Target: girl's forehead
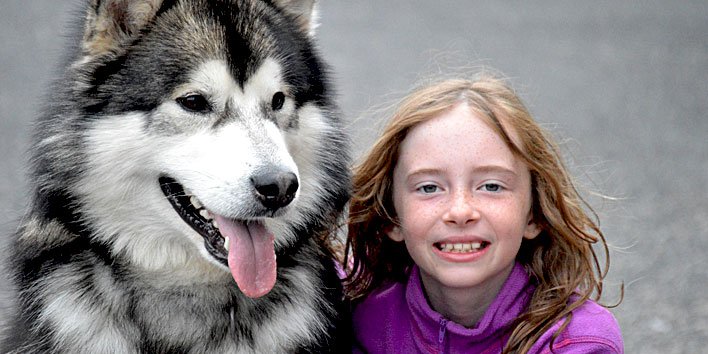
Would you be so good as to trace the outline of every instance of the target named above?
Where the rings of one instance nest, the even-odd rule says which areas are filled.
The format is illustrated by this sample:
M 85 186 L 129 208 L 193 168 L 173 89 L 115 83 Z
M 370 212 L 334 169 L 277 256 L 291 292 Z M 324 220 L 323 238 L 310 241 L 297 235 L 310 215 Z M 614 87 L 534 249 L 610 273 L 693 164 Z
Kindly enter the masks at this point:
M 493 127 L 489 120 L 465 104 L 458 104 L 451 109 L 441 114 L 419 124 L 409 130 L 399 149 L 399 158 L 409 163 L 422 164 L 430 164 L 438 160 L 441 162 L 446 161 L 471 164 L 484 162 L 504 164 L 509 166 L 516 165 L 519 161 L 506 141 Z
M 467 134 L 478 134 L 483 135 L 488 139 L 505 141 L 506 140 L 498 130 L 492 118 L 480 110 L 472 108 L 464 102 L 461 102 L 440 114 L 431 117 L 411 127 L 404 138 L 404 142 L 411 137 L 420 136 L 437 136 L 442 139 L 447 138 L 451 138 L 460 135 L 464 137 Z M 508 123 L 504 117 L 497 117 L 510 137 L 519 147 L 519 137 L 515 130 Z M 473 143 L 472 140 L 467 143 Z

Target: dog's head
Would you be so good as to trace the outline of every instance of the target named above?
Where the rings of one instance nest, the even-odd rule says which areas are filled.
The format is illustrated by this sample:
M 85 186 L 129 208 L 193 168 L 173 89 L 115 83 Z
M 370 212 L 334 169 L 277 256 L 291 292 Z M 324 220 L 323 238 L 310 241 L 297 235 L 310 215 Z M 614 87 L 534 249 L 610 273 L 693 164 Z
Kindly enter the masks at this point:
M 189 263 L 197 253 L 222 269 L 229 268 L 242 292 L 255 298 L 269 292 L 275 280 L 276 253 L 303 240 L 304 231 L 321 230 L 331 215 L 341 211 L 346 200 L 349 182 L 347 142 L 326 78 L 326 71 L 312 44 L 314 1 L 300 0 L 247 1 L 167 0 L 93 0 L 87 11 L 84 33 L 77 58 L 67 70 L 66 87 L 58 95 L 62 112 L 48 118 L 36 165 L 41 165 L 42 190 L 51 190 L 61 184 L 75 202 L 77 212 L 96 238 L 141 267 L 159 269 Z

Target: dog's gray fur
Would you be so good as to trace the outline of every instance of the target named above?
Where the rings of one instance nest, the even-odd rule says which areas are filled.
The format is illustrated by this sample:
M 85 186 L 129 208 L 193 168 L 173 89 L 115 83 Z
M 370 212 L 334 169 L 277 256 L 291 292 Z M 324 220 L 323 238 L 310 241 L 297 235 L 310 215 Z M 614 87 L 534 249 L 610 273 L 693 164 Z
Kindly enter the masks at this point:
M 63 76 L 56 82 L 44 115 L 37 121 L 32 154 L 31 184 L 33 197 L 12 246 L 12 267 L 19 295 L 17 314 L 0 350 L 19 353 L 208 353 L 337 352 L 347 349 L 348 319 L 343 310 L 341 288 L 330 252 L 323 238 L 343 209 L 349 192 L 349 150 L 322 63 L 312 43 L 314 14 L 313 0 L 92 0 L 86 7 L 82 36 Z M 270 292 L 256 299 L 241 293 L 226 265 L 224 250 L 214 252 L 214 247 L 181 217 L 168 198 L 188 193 L 197 196 L 208 209 L 231 219 L 262 225 L 274 234 L 278 279 Z M 253 188 L 255 178 L 273 172 L 295 176 L 297 190 L 265 197 Z M 183 189 L 169 189 L 177 181 Z

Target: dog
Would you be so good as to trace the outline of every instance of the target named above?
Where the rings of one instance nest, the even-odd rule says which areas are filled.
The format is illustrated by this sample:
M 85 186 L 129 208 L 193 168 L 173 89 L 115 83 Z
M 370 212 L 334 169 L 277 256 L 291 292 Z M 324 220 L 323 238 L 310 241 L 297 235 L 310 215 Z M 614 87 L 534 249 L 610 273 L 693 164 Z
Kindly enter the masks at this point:
M 29 205 L 10 247 L 10 265 L 18 294 L 17 309 L 7 331 L 2 352 L 28 353 L 300 353 L 349 351 L 349 320 L 334 259 L 335 233 L 350 192 L 349 143 L 328 77 L 329 72 L 314 43 L 316 5 L 313 0 L 91 0 L 86 3 L 66 69 L 52 89 L 46 108 L 36 123 L 31 152 Z

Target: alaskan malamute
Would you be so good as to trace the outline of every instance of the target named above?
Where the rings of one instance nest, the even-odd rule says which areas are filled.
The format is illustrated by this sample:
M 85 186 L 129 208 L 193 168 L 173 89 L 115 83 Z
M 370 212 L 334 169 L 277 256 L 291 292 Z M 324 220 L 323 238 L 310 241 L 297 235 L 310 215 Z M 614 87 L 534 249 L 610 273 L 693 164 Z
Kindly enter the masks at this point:
M 326 78 L 326 70 L 313 45 L 313 0 L 92 0 L 87 6 L 82 36 L 63 76 L 57 82 L 44 115 L 36 124 L 31 175 L 32 202 L 13 243 L 11 261 L 19 296 L 17 313 L 1 350 L 22 353 L 220 353 L 347 352 L 348 321 L 328 238 L 347 201 L 350 184 L 348 142 Z

